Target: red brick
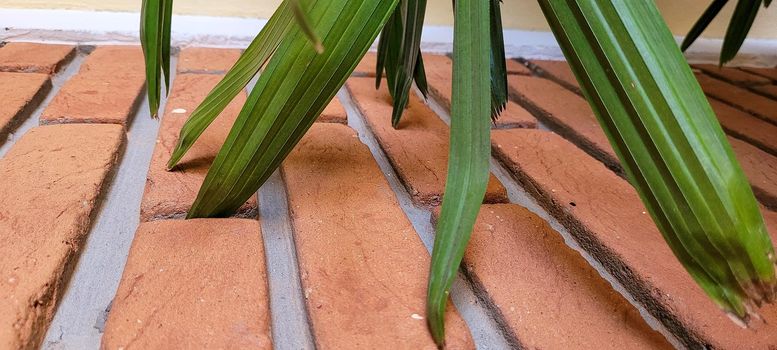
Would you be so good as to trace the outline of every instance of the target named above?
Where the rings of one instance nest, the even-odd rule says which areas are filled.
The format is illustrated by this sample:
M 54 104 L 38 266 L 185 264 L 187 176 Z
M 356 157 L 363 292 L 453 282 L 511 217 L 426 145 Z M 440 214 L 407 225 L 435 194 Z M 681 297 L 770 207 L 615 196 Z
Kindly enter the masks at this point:
M 427 106 L 415 95 L 411 93 L 408 105 L 397 128 L 391 127 L 391 117 L 392 107 L 390 96 L 385 86 L 376 91 L 370 78 L 351 78 L 347 83 L 347 87 L 370 128 L 396 170 L 398 175 L 415 202 L 425 206 L 436 206 L 441 203 L 447 171 L 449 146 L 449 130 L 447 125 Z M 500 203 L 507 202 L 507 194 L 505 189 L 492 174 L 484 200 L 487 203 Z
M 547 78 L 555 81 L 567 88 L 581 95 L 580 87 L 574 74 L 566 61 L 535 60 L 532 60 L 530 64 L 539 69 L 541 75 Z
M 449 112 L 451 106 L 452 66 L 452 62 L 448 57 L 439 55 L 423 55 L 427 63 L 426 70 L 430 92 Z M 532 114 L 527 111 L 522 107 L 509 100 L 505 109 L 494 124 L 495 128 L 537 128 L 537 121 Z
M 21 72 L 29 72 L 51 74 L 58 72 L 61 68 L 75 56 L 75 47 L 71 45 L 61 45 L 12 42 L 4 45 L 0 50 L 0 71 Z
M 245 92 L 241 92 L 210 125 L 172 171 L 167 171 L 166 166 L 178 141 L 181 128 L 194 110 L 222 77 L 218 75 L 192 74 L 179 74 L 173 83 L 173 88 L 162 119 L 150 165 L 144 194 L 141 204 L 141 221 L 174 218 L 183 218 L 191 207 L 210 166 L 224 142 L 246 99 Z M 256 196 L 252 196 L 247 203 L 240 208 L 237 215 L 244 217 L 256 216 L 257 208 Z
M 235 219 L 200 219 L 190 220 L 159 221 L 141 224 L 136 233 L 119 288 L 113 303 L 102 339 L 102 347 L 106 349 L 136 348 L 141 349 L 216 349 L 271 349 L 269 297 L 263 246 L 259 224 L 255 220 Z
M 354 76 L 365 76 L 374 77 L 376 76 L 377 54 L 374 52 L 367 52 L 366 54 L 358 64 L 353 73 Z
M 0 126 L 0 142 L 4 142 L 7 135 L 11 132 L 24 120 L 29 117 L 42 101 L 51 88 L 51 82 L 48 75 L 35 73 L 22 73 L 0 72 L 0 87 L 5 87 L 0 89 Z
M 720 100 L 761 118 L 777 125 L 777 101 L 765 97 L 723 81 L 711 77 L 703 74 L 695 74 L 704 92 L 709 96 Z
M 730 67 L 720 67 L 716 64 L 696 64 L 691 67 L 702 70 L 705 73 L 717 78 L 722 79 L 735 84 L 748 86 L 751 85 L 771 84 L 771 80 L 762 76 L 750 73 L 746 71 Z
M 430 258 L 426 249 L 400 207 L 394 194 L 367 147 L 360 142 L 355 132 L 342 124 L 315 123 L 281 166 L 286 183 L 297 254 L 311 327 L 318 348 L 341 349 L 366 349 L 391 347 L 401 349 L 433 349 L 434 344 L 424 319 L 426 288 Z M 451 304 L 446 317 L 446 343 L 450 349 L 475 348 L 468 329 Z
M 758 329 L 742 329 L 730 320 L 697 286 L 675 258 L 640 201 L 634 189 L 624 180 L 559 136 L 547 132 L 532 130 L 515 129 L 493 131 L 492 142 L 495 155 L 505 164 L 519 182 L 555 217 L 567 228 L 585 250 L 604 265 L 640 303 L 691 348 L 709 346 L 716 349 L 764 349 L 777 345 L 777 306 L 768 306 L 759 311 L 767 322 Z
M 777 85 L 762 85 L 764 86 L 759 86 L 753 87 L 753 89 L 773 99 L 777 99 Z
M 619 172 L 621 171 L 618 159 L 596 117 L 585 99 L 549 80 L 536 77 L 528 77 L 515 75 L 508 77 L 511 94 L 522 105 L 531 111 L 562 136 L 577 143 L 584 149 L 611 168 Z
M 617 292 L 575 251 L 566 245 L 560 234 L 552 229 L 545 221 L 521 206 L 512 204 L 499 204 L 482 206 L 463 260 L 468 277 L 473 281 L 477 295 L 495 312 L 497 322 L 505 329 L 514 343 L 521 344 L 515 348 L 540 349 L 610 348 L 617 349 L 672 349 L 664 337 L 649 327 L 634 307 Z
M 326 106 L 324 110 L 318 118 L 316 122 L 338 123 L 343 124 L 347 124 L 347 115 L 345 110 L 338 97 L 334 97 L 330 103 Z
M 774 137 L 777 135 L 777 126 L 757 118 L 745 112 L 713 99 L 708 99 L 720 123 L 727 133 L 738 138 L 746 141 L 774 155 L 777 155 L 777 138 Z
M 231 68 L 240 56 L 241 52 L 237 49 L 224 49 L 193 47 L 181 49 L 177 63 L 177 69 L 178 73 L 213 73 L 224 74 Z
M 145 80 L 143 55 L 140 46 L 104 46 L 98 48 L 86 58 L 79 71 L 74 77 L 67 81 L 40 117 L 41 124 L 73 123 L 110 123 L 127 125 L 135 113 L 143 97 Z
M 769 68 L 749 67 L 740 67 L 740 69 L 756 74 L 766 77 L 774 81 L 777 81 L 777 68 Z
M 516 60 L 508 58 L 505 62 L 506 64 L 506 69 L 508 74 L 516 74 L 531 75 L 532 73 L 530 69 Z
M 41 343 L 84 244 L 93 217 L 98 210 L 101 194 L 108 182 L 124 141 L 123 128 L 117 125 L 60 125 L 34 128 L 25 134 L 0 161 L 0 282 L 0 349 L 37 349 Z
M 777 209 L 777 158 L 743 141 L 731 137 L 727 137 L 739 162 L 753 189 L 754 193 L 761 203 L 771 209 Z

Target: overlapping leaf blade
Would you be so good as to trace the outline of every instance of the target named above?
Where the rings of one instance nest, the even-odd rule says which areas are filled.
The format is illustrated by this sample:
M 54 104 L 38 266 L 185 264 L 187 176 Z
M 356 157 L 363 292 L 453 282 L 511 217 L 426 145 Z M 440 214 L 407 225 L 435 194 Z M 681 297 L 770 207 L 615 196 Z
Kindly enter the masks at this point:
M 652 2 L 607 0 L 595 1 L 569 0 L 560 1 L 540 0 L 540 5 L 576 76 L 630 179 L 673 252 L 696 281 L 717 304 L 732 315 L 747 319 L 750 304 L 773 301 L 776 284 L 773 248 L 751 189 L 705 97 L 661 17 Z
M 346 1 L 317 1 L 311 8 L 309 14 L 315 32 L 321 35 L 323 44 L 326 49 L 322 54 L 317 54 L 300 29 L 295 27 L 286 36 L 258 80 L 221 150 L 214 161 L 187 217 L 216 217 L 230 215 L 253 194 L 278 166 L 313 123 L 342 85 L 371 44 L 396 6 L 397 0 L 350 0 Z
M 450 153 L 445 191 L 440 218 L 437 225 L 428 290 L 427 305 L 428 322 L 433 336 L 439 346 L 444 345 L 444 316 L 450 288 L 458 270 L 485 193 L 489 175 L 490 143 L 490 120 L 492 101 L 490 71 L 478 67 L 488 67 L 492 61 L 490 43 L 490 2 L 479 0 L 458 0 L 455 9 L 453 83 L 452 91 Z
M 212 122 L 247 84 L 267 61 L 275 51 L 294 23 L 288 2 L 284 1 L 279 6 L 263 28 L 242 54 L 230 70 L 193 112 L 180 131 L 179 139 L 167 165 L 168 169 L 173 168 L 193 145 L 197 139 Z
M 490 66 L 491 74 L 492 111 L 491 116 L 493 120 L 497 119 L 498 115 L 502 112 L 506 105 L 508 97 L 507 88 L 508 90 L 507 80 L 506 61 L 500 6 L 502 0 L 489 0 L 490 4 L 490 18 L 491 62 Z

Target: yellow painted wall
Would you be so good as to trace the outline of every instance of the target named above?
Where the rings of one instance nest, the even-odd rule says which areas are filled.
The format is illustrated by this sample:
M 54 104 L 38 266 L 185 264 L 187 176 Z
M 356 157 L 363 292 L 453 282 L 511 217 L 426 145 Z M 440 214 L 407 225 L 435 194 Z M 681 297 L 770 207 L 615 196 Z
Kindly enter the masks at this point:
M 175 0 L 175 12 L 179 14 L 267 18 L 281 0 Z M 115 11 L 137 11 L 141 0 L 0 0 L 0 8 L 44 8 Z M 503 15 L 506 28 L 528 30 L 549 30 L 535 0 L 504 0 Z M 675 34 L 683 35 L 710 2 L 709 0 L 655 0 Z M 777 9 L 773 8 L 760 12 L 750 36 L 754 38 L 777 38 Z M 429 9 L 427 13 L 427 23 L 437 25 L 450 25 L 452 21 L 451 0 L 429 0 Z M 735 3 L 732 1 L 705 33 L 706 38 L 721 38 L 725 32 L 725 28 Z M 650 1 L 648 0 L 625 0 L 629 1 Z

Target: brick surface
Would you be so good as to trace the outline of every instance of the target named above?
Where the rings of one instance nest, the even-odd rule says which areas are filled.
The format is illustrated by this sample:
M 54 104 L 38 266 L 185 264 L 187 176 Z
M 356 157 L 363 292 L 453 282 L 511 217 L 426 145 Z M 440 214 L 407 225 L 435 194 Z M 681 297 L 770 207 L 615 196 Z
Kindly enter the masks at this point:
M 177 63 L 177 71 L 180 73 L 211 73 L 224 74 L 231 68 L 240 56 L 241 52 L 237 49 L 223 49 L 195 47 L 181 48 Z
M 759 310 L 767 322 L 759 328 L 742 329 L 735 324 L 706 297 L 673 255 L 641 203 L 634 189 L 625 181 L 557 135 L 543 131 L 515 129 L 493 131 L 492 142 L 495 156 L 503 162 L 521 184 L 555 217 L 567 228 L 581 245 L 598 260 L 655 316 L 660 320 L 686 344 L 693 348 L 707 346 L 723 349 L 764 349 L 777 346 L 777 307 L 772 305 Z
M 521 63 L 513 59 L 507 58 L 505 64 L 506 62 L 506 69 L 508 74 L 516 74 L 531 75 L 532 73 L 530 69 Z
M 713 99 L 708 99 L 722 127 L 725 129 L 726 133 L 740 139 L 744 140 L 773 155 L 777 155 L 777 138 L 774 137 L 777 135 L 777 126 L 762 120 L 740 110 Z
M 536 68 L 543 76 L 555 81 L 569 89 L 579 94 L 582 94 L 578 83 L 571 69 L 566 61 L 535 60 L 533 60 L 529 63 Z
M 5 141 L 6 136 L 11 132 L 23 121 L 30 116 L 42 101 L 51 88 L 51 82 L 48 75 L 35 73 L 22 73 L 0 72 L 0 87 L 5 87 L 0 89 L 0 117 L 0 142 Z
M 440 103 L 449 111 L 451 106 L 452 68 L 452 62 L 448 57 L 440 55 L 424 55 L 425 62 L 428 62 L 426 70 L 430 92 L 436 99 Z M 494 124 L 494 128 L 537 128 L 537 121 L 534 116 L 522 107 L 509 100 L 505 109 Z
M 0 265 L 0 349 L 36 349 L 41 343 L 85 241 L 95 209 L 99 206 L 100 196 L 108 181 L 124 140 L 124 131 L 118 125 L 60 125 L 34 128 L 25 134 L 0 161 Z
M 441 203 L 446 180 L 449 146 L 449 130 L 447 125 L 427 106 L 415 95 L 411 93 L 409 103 L 396 130 L 391 125 L 391 117 L 392 107 L 389 93 L 385 87 L 375 91 L 371 78 L 351 78 L 347 83 L 347 87 L 370 128 L 395 169 L 398 175 L 415 202 L 425 206 L 436 206 Z M 488 203 L 500 203 L 507 202 L 507 194 L 505 189 L 493 175 L 491 175 L 484 201 Z
M 765 77 L 732 67 L 720 67 L 716 64 L 696 64 L 691 67 L 702 70 L 705 73 L 738 85 L 744 85 L 748 86 L 753 85 L 771 84 L 771 80 Z
M 475 284 L 476 294 L 494 311 L 497 320 L 518 348 L 535 349 L 672 349 L 664 337 L 650 328 L 634 307 L 617 292 L 578 253 L 566 245 L 560 234 L 552 229 L 545 221 L 521 206 L 512 204 L 496 204 L 482 206 L 463 260 L 468 277 Z
M 761 118 L 777 125 L 777 101 L 757 94 L 721 80 L 719 80 L 704 74 L 695 74 L 703 90 L 709 96 L 720 100 Z
M 362 76 L 375 77 L 376 75 L 377 54 L 374 52 L 367 52 L 360 62 L 358 64 L 353 73 L 353 75 L 358 76 Z
M 747 67 L 740 67 L 740 69 L 769 78 L 774 81 L 777 81 L 777 68 L 769 68 Z
M 71 123 L 109 123 L 127 125 L 135 113 L 143 97 L 145 80 L 143 55 L 140 46 L 100 46 L 86 58 L 78 73 L 68 81 L 64 85 L 40 117 L 41 124 Z
M 321 114 L 316 121 L 321 122 L 347 124 L 347 115 L 345 110 L 338 97 L 335 96 L 330 103 L 326 106 L 324 110 Z
M 262 239 L 258 221 L 243 219 L 198 219 L 186 220 L 159 221 L 141 224 L 136 233 L 116 296 L 113 302 L 102 340 L 102 347 L 108 349 L 272 349 L 268 287 Z
M 286 183 L 302 283 L 316 346 L 323 349 L 369 349 L 374 348 L 429 349 L 436 348 L 424 320 L 426 289 L 430 256 L 398 204 L 396 197 L 366 146 L 360 142 L 355 132 L 343 125 L 319 123 L 313 125 L 282 165 L 282 172 Z M 468 330 L 453 306 L 449 305 L 446 324 L 447 346 L 452 349 L 475 348 Z
M 191 207 L 210 166 L 224 142 L 246 99 L 245 93 L 241 92 L 210 125 L 172 171 L 166 171 L 166 165 L 178 141 L 180 130 L 190 115 L 209 92 L 222 78 L 217 75 L 191 74 L 179 74 L 173 83 L 173 88 L 165 109 L 157 138 L 157 143 L 152 156 L 141 206 L 141 221 L 171 218 L 183 218 Z M 256 216 L 257 209 L 256 198 L 254 195 L 238 212 L 237 216 L 248 217 Z
M 777 99 L 777 85 L 761 85 L 763 86 L 759 86 L 753 87 L 753 89 L 764 95 L 765 95 L 773 99 Z
M 29 72 L 51 74 L 58 72 L 62 66 L 71 60 L 75 55 L 75 47 L 71 45 L 59 45 L 15 42 L 7 43 L 0 49 L 0 71 L 21 72 Z
M 557 84 L 547 79 L 514 75 L 507 77 L 512 96 L 523 106 L 530 110 L 555 131 L 566 138 L 574 141 L 585 150 L 603 162 L 610 168 L 620 172 L 622 171 L 615 153 L 586 100 Z

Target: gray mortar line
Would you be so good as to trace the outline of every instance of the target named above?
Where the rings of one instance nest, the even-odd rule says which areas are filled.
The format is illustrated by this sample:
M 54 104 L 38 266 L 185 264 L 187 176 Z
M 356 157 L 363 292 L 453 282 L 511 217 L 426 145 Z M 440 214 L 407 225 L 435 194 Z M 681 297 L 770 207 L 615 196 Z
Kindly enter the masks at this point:
M 568 246 L 579 253 L 611 286 L 615 291 L 619 293 L 638 310 L 641 316 L 650 327 L 660 333 L 677 349 L 685 349 L 684 345 L 656 318 L 624 288 L 622 284 L 605 269 L 603 265 L 583 249 L 564 226 L 544 209 L 536 201 L 513 177 L 510 173 L 493 155 L 490 160 L 490 170 L 506 189 L 511 203 L 520 205 L 537 215 L 550 224 L 551 227 L 561 235 Z M 443 106 L 430 96 L 426 103 L 446 124 L 450 124 L 450 114 Z M 421 92 L 415 91 L 419 96 Z
M 264 185 L 259 189 L 260 211 L 260 217 L 269 285 L 273 344 L 275 350 L 315 349 L 315 344 L 308 319 L 301 283 L 291 221 L 288 209 L 288 204 L 285 185 L 279 170 L 276 170 Z
M 295 244 L 293 237 L 293 230 L 288 205 L 285 183 L 278 168 L 258 191 L 260 225 L 261 225 L 269 290 L 271 321 L 271 327 L 274 350 L 284 350 L 315 349 L 315 343 L 308 317 L 301 283 Z M 256 84 L 258 79 L 258 75 L 250 79 L 246 89 L 249 93 Z
M 0 147 L 0 158 L 2 158 L 21 137 L 29 130 L 39 125 L 40 117 L 45 109 L 57 94 L 66 81 L 77 73 L 84 59 L 85 55 L 78 50 L 72 59 L 56 74 L 50 76 L 51 88 L 32 113 L 13 130 L 8 134 L 8 137 Z
M 348 115 L 348 125 L 358 133 L 360 139 L 370 150 L 396 196 L 400 206 L 408 218 L 427 249 L 431 254 L 434 238 L 434 229 L 431 223 L 431 212 L 427 209 L 416 206 L 405 188 L 400 181 L 374 136 L 366 126 L 362 116 L 346 89 L 342 88 L 338 95 Z M 510 348 L 508 341 L 504 337 L 496 322 L 475 295 L 473 289 L 460 272 L 451 289 L 451 298 L 459 313 L 468 326 L 476 346 L 479 349 L 506 349 Z
M 147 95 L 145 96 L 136 113 L 127 132 L 127 142 L 116 171 L 94 221 L 82 253 L 45 338 L 43 349 L 99 349 L 105 322 L 120 281 L 139 219 L 140 204 L 160 122 L 151 118 L 149 110 Z M 163 111 L 167 100 L 167 96 L 162 96 L 159 111 Z M 172 58 L 171 71 L 175 72 L 176 58 Z M 174 72 L 171 81 L 176 77 Z

